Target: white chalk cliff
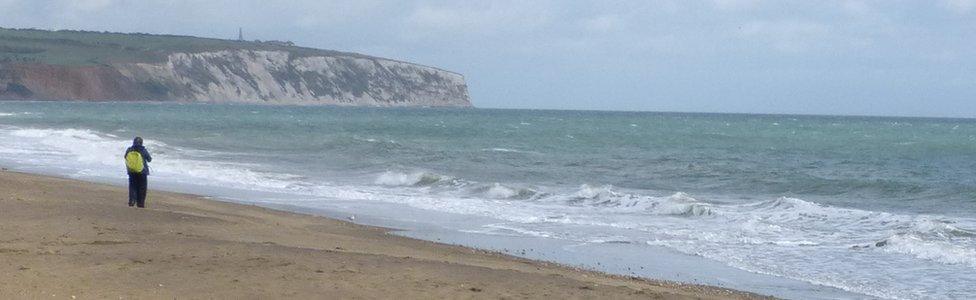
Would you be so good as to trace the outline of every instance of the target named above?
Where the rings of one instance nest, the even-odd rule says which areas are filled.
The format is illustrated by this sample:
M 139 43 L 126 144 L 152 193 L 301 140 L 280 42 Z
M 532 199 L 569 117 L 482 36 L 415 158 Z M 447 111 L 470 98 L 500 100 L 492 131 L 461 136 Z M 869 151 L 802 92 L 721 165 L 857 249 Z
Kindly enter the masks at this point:
M 167 98 L 201 102 L 240 102 L 294 104 L 320 104 L 386 106 L 470 106 L 466 85 L 463 75 L 435 68 L 403 62 L 370 57 L 334 56 L 297 56 L 285 51 L 232 50 L 226 51 L 194 53 L 171 53 L 165 63 L 136 63 L 115 65 L 123 76 L 146 87 L 151 92 Z

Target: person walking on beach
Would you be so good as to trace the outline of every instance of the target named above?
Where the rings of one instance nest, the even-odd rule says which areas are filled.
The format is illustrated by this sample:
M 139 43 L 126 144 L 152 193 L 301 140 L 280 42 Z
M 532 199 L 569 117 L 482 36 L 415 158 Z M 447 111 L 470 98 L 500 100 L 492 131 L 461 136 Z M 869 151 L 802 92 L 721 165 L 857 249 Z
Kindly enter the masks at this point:
M 143 145 L 143 139 L 140 137 L 135 137 L 132 146 L 127 149 L 124 155 L 129 181 L 129 198 L 128 205 L 131 207 L 136 205 L 140 208 L 144 208 L 147 190 L 147 183 L 149 172 L 149 168 L 147 163 L 152 161 L 152 157 Z

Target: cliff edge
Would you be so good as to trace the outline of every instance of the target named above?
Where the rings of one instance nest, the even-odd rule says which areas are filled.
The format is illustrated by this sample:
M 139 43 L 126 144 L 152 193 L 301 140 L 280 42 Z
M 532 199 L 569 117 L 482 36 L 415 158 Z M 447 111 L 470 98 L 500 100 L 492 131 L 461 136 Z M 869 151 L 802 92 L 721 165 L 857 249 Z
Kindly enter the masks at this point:
M 460 74 L 432 67 L 353 53 L 297 47 L 289 42 L 235 41 L 178 36 L 67 31 L 0 29 L 0 100 L 164 101 L 266 103 L 271 104 L 385 106 L 471 106 L 464 77 Z

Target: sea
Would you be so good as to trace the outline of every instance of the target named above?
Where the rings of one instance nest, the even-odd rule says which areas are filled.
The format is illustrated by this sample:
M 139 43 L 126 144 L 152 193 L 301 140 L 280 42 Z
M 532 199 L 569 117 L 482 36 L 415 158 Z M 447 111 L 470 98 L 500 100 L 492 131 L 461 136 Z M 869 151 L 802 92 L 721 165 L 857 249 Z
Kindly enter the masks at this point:
M 152 155 L 150 188 L 203 194 L 214 199 L 322 215 L 402 229 L 396 234 L 486 249 L 618 274 L 729 287 L 788 299 L 976 299 L 976 119 L 530 110 L 451 108 L 369 108 L 151 103 L 0 102 L 0 165 L 10 169 L 122 185 L 126 182 L 122 155 L 134 136 L 143 136 Z

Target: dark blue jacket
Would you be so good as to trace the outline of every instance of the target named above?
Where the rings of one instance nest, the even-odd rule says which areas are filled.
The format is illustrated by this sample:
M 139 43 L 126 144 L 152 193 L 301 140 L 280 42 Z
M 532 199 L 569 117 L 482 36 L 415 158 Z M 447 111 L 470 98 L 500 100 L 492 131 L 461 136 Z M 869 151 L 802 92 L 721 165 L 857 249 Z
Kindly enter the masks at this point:
M 127 149 L 123 155 L 124 156 L 131 151 L 139 151 L 144 161 L 144 169 L 142 175 L 149 175 L 150 172 L 148 162 L 152 162 L 152 157 L 144 146 L 138 145 L 140 146 L 132 146 Z M 131 172 L 130 175 L 134 175 Z

